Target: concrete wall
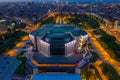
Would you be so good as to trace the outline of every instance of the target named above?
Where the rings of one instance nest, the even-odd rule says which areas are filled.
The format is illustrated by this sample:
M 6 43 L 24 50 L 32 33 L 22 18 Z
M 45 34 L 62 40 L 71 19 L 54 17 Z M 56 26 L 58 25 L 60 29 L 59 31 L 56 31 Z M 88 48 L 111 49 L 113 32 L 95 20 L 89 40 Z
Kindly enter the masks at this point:
M 84 35 L 86 36 L 82 36 L 82 44 L 86 44 L 85 43 L 88 39 L 88 35 Z
M 39 40 L 40 46 L 39 44 L 40 48 L 39 50 L 41 54 L 42 53 L 47 56 L 50 56 L 50 44 L 47 43 L 40 39 Z
M 66 44 L 65 45 L 65 55 L 68 55 L 72 53 L 75 49 L 76 39 Z
M 33 35 L 29 34 L 29 38 L 31 42 L 33 45 L 34 49 L 36 49 L 35 41 L 35 37 Z

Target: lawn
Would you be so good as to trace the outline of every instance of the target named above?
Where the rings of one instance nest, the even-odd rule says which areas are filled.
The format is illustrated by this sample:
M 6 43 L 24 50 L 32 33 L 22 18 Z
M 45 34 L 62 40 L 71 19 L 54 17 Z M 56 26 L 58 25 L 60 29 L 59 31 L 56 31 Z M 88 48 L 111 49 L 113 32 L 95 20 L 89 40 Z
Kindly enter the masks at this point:
M 110 35 L 103 31 L 103 30 L 100 29 L 94 32 L 93 33 L 93 34 L 98 35 L 103 35 L 101 37 L 97 39 L 103 48 L 108 52 L 111 57 L 112 58 L 117 59 L 115 60 L 120 61 L 120 44 L 117 44 L 116 41 L 115 37 Z
M 27 75 L 25 73 L 26 65 L 25 67 L 26 58 L 24 57 L 23 56 L 25 52 L 26 51 L 23 51 L 19 53 L 18 52 L 17 59 L 22 61 L 22 62 L 17 68 L 14 73 L 14 74 Z
M 91 62 L 95 62 L 99 59 L 100 59 L 99 55 L 95 52 L 90 52 L 92 53 L 92 57 L 93 57 L 91 61 Z
M 4 39 L 0 39 L 0 54 L 2 54 L 8 51 L 14 47 L 18 42 L 20 42 L 22 37 L 27 35 L 27 33 L 19 30 L 19 31 L 8 32 L 3 35 L 4 37 Z
M 90 69 L 93 69 L 95 72 L 95 76 L 97 79 L 95 80 L 99 79 L 97 80 L 102 80 L 101 75 L 100 77 L 99 73 L 96 68 L 92 65 L 90 65 Z
M 26 51 L 20 51 L 22 52 L 18 53 L 17 58 L 18 60 L 22 60 L 23 56 Z
M 25 63 L 22 62 L 17 68 L 14 73 L 14 74 L 25 75 L 26 75 L 25 72 L 25 70 L 26 66 L 25 68 Z
M 94 80 L 102 80 L 96 68 L 92 65 L 90 65 L 89 68 L 82 69 L 80 72 L 81 75 L 80 75 L 83 80 L 93 80 L 93 76 L 94 78 Z
M 108 78 L 108 80 L 120 80 L 120 77 L 114 68 L 108 64 L 104 63 L 103 63 L 99 66 L 101 66 L 102 71 Z

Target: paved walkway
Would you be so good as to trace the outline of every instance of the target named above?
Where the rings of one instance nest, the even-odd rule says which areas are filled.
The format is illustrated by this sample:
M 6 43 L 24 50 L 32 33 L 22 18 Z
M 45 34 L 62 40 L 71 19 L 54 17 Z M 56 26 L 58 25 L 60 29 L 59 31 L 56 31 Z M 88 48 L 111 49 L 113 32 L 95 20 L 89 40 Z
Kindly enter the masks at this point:
M 1 55 L 0 56 L 0 65 L 1 63 L 0 68 L 0 80 L 11 80 L 12 76 L 12 75 L 16 69 L 17 67 L 17 66 L 22 62 L 16 59 L 17 54 L 23 50 L 23 48 L 22 48 L 25 44 L 27 39 L 29 38 L 27 37 L 23 37 L 22 41 L 17 44 L 16 45 L 14 48 L 7 52 L 5 53 L 7 54 Z
M 103 80 L 108 80 L 107 76 L 104 75 L 100 66 L 100 64 L 103 62 L 99 60 L 97 60 L 94 64 L 94 65 L 99 73 L 102 79 Z
M 7 55 L 3 56 L 0 56 L 0 64 L 3 64 L 1 65 L 0 66 L 0 72 L 1 70 L 0 75 L 0 80 L 11 80 L 12 76 L 12 75 L 16 69 L 17 67 L 20 63 L 20 61 L 18 61 L 15 57 L 5 56 Z

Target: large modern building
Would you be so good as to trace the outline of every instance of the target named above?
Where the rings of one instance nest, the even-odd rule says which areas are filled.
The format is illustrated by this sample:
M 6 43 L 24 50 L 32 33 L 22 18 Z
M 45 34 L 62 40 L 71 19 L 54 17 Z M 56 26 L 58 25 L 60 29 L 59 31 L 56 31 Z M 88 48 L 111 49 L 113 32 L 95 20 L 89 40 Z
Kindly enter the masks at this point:
M 34 72 L 34 71 L 38 70 L 38 72 L 43 72 L 41 71 L 50 72 L 75 72 L 76 67 L 77 67 L 81 68 L 88 63 L 88 60 L 83 60 L 83 55 L 85 55 L 84 47 L 88 39 L 88 36 L 86 32 L 78 28 L 77 26 L 69 24 L 65 25 L 66 24 L 47 24 L 42 26 L 36 30 L 30 33 L 29 36 L 31 43 L 35 52 L 33 55 L 32 59 L 26 62 L 27 68 L 30 72 Z
M 77 50 L 81 50 L 83 44 L 88 40 L 88 36 L 86 32 L 82 30 L 80 30 L 77 26 L 73 25 L 69 25 L 57 24 L 47 24 L 49 25 L 44 25 L 42 26 L 38 29 L 29 34 L 30 39 L 32 44 L 33 44 L 35 50 L 36 50 L 40 53 L 47 56 L 58 55 L 64 55 L 66 56 L 72 54 L 73 51 L 75 50 L 79 51 Z

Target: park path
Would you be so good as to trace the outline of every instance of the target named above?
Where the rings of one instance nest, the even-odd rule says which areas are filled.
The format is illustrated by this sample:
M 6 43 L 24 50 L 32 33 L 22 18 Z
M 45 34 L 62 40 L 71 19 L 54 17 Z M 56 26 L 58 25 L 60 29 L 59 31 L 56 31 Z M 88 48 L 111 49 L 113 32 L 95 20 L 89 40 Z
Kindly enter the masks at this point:
M 104 75 L 100 66 L 101 63 L 102 65 L 102 61 L 98 60 L 94 63 L 94 65 L 99 73 L 102 79 L 103 80 L 108 80 L 107 76 Z
M 92 43 L 95 47 L 99 53 L 100 58 L 101 56 L 102 61 L 109 64 L 116 70 L 119 75 L 120 75 L 120 62 L 117 61 L 111 58 L 110 56 L 103 48 L 93 35 L 89 32 L 88 33 L 88 34 L 90 38 Z
M 23 38 L 22 41 L 17 44 L 16 45 L 14 48 L 7 52 L 5 53 L 7 54 L 1 55 L 0 56 L 0 64 L 1 62 L 0 69 L 0 80 L 12 80 L 12 75 L 18 66 L 21 62 L 22 61 L 17 60 L 16 56 L 17 56 L 18 53 L 22 51 L 23 48 L 21 48 L 25 45 L 26 41 L 28 38 L 26 37 L 27 38 Z

